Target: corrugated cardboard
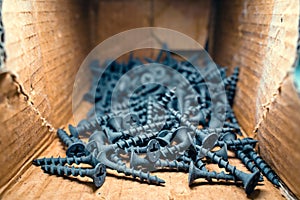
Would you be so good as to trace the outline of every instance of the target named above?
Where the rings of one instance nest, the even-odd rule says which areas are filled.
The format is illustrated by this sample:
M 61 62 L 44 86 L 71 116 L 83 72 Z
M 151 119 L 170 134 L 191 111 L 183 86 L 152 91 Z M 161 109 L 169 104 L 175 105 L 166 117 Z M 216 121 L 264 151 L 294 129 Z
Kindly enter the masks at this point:
M 297 131 L 300 118 L 297 112 L 300 108 L 299 99 L 293 89 L 290 71 L 295 60 L 296 45 L 298 33 L 299 2 L 292 0 L 282 1 L 276 0 L 262 1 L 230 1 L 218 2 L 215 12 L 213 12 L 212 1 L 163 1 L 147 0 L 142 2 L 133 0 L 126 2 L 119 1 L 69 0 L 37 1 L 3 0 L 3 14 L 6 33 L 6 47 L 8 56 L 6 72 L 0 74 L 0 144 L 0 156 L 1 166 L 0 177 L 1 197 L 5 199 L 35 198 L 52 199 L 59 197 L 89 199 L 93 198 L 128 199 L 138 198 L 181 199 L 246 199 L 243 189 L 232 185 L 209 185 L 204 182 L 193 188 L 187 187 L 187 174 L 171 172 L 156 173 L 167 181 L 165 187 L 152 186 L 117 177 L 114 172 L 101 189 L 96 190 L 90 185 L 72 178 L 65 179 L 45 174 L 38 168 L 31 165 L 32 159 L 38 156 L 64 156 L 64 149 L 55 137 L 55 128 L 65 125 L 72 119 L 71 95 L 75 76 L 81 63 L 92 47 L 112 35 L 130 28 L 145 26 L 161 26 L 178 30 L 192 37 L 204 46 L 208 36 L 213 36 L 210 40 L 214 48 L 210 50 L 218 64 L 226 65 L 231 68 L 237 65 L 241 66 L 241 72 L 234 109 L 241 124 L 246 133 L 259 139 L 260 152 L 264 158 L 276 171 L 291 190 L 299 197 L 300 171 L 296 169 L 300 164 L 300 152 L 293 151 L 300 142 L 300 136 Z M 280 191 L 267 182 L 261 184 L 251 197 L 262 199 L 281 199 Z M 216 24 L 213 35 L 209 28 L 208 24 Z M 239 162 L 231 160 L 240 167 Z M 213 19 L 211 13 L 217 13 Z M 186 8 L 187 13 L 183 13 Z

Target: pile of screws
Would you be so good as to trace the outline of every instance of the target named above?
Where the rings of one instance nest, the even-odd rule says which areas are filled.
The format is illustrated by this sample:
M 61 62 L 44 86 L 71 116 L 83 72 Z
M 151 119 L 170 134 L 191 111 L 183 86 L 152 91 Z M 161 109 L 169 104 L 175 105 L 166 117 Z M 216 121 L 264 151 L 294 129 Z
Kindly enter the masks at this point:
M 213 179 L 231 181 L 243 184 L 246 194 L 252 194 L 258 182 L 263 181 L 263 175 L 275 185 L 279 186 L 279 178 L 255 151 L 256 140 L 249 138 L 240 139 L 241 133 L 240 127 L 231 108 L 233 101 L 239 73 L 239 69 L 235 68 L 232 75 L 226 77 L 226 68 L 217 67 L 214 71 L 209 63 L 200 70 L 192 65 L 193 59 L 186 61 L 175 59 L 171 52 L 164 48 L 155 60 L 147 58 L 143 62 L 131 55 L 127 63 L 114 61 L 108 63 L 108 67 L 104 71 L 95 60 L 90 66 L 94 79 L 90 92 L 85 95 L 85 100 L 92 102 L 95 106 L 89 113 L 87 119 L 82 120 L 76 127 L 69 125 L 69 135 L 65 130 L 59 129 L 56 134 L 67 147 L 66 158 L 49 158 L 35 159 L 33 163 L 41 167 L 45 172 L 62 176 L 87 176 L 92 178 L 96 187 L 101 187 L 105 180 L 106 168 L 112 169 L 138 180 L 160 185 L 166 182 L 156 176 L 150 176 L 150 172 L 163 168 L 180 170 L 189 173 L 188 178 L 189 186 L 197 179 L 206 179 L 209 183 Z M 236 157 L 243 162 L 250 172 L 243 172 L 229 164 L 227 154 L 228 150 L 235 152 Z M 216 163 L 220 168 L 224 168 L 227 173 L 223 172 L 210 171 L 205 167 L 208 162 Z M 120 83 L 120 79 L 134 70 L 134 76 L 130 75 L 125 79 L 125 83 Z M 80 168 L 73 165 L 89 164 L 92 168 Z M 130 82 L 133 87 L 140 86 L 129 94 Z M 116 87 L 120 88 L 115 91 L 117 99 L 113 99 L 113 92 Z M 143 74 L 138 69 L 140 65 L 148 65 L 143 67 Z M 173 71 L 181 75 L 177 77 L 172 75 Z M 84 137 L 88 138 L 87 142 L 82 141 Z

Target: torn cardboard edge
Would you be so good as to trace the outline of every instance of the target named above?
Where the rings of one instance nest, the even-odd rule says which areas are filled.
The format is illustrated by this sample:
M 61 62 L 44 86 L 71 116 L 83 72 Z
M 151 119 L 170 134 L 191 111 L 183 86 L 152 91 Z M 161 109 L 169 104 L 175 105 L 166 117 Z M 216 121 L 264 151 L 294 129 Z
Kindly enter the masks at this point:
M 272 106 L 276 101 L 277 97 L 281 94 L 281 91 L 282 87 L 287 80 L 292 76 L 293 76 L 295 65 L 297 63 L 298 59 L 297 57 L 291 70 L 289 70 L 278 84 L 277 88 L 273 94 L 271 95 L 271 99 L 270 99 L 265 103 L 261 105 L 261 106 L 263 110 L 259 120 L 255 127 L 253 131 L 254 135 L 254 136 L 256 139 L 259 129 L 263 123 L 268 114 L 269 113 Z M 281 180 L 279 188 L 281 193 L 286 199 L 291 200 L 297 200 L 297 198 L 293 193 L 285 184 L 282 180 Z M 259 152 L 259 147 L 258 150 Z
M 24 100 L 27 104 L 36 114 L 42 122 L 41 126 L 46 126 L 49 131 L 49 133 L 53 133 L 57 131 L 56 130 L 52 124 L 44 117 L 42 115 L 40 111 L 36 108 L 34 103 L 31 97 L 26 91 L 23 86 L 18 80 L 18 75 L 15 73 L 6 69 L 7 68 L 1 68 L 0 71 L 0 80 L 4 76 L 9 76 L 11 80 L 16 87 L 17 88 L 11 89 L 11 88 L 8 90 L 16 90 L 15 92 L 23 96 Z M 36 157 L 44 151 L 48 145 L 52 143 L 52 142 L 55 138 L 55 134 L 47 134 L 39 143 L 35 148 L 35 152 L 22 166 L 18 171 L 5 185 L 0 188 L 0 198 L 4 193 L 4 192 L 14 185 L 19 177 L 31 166 L 33 156 L 34 157 Z

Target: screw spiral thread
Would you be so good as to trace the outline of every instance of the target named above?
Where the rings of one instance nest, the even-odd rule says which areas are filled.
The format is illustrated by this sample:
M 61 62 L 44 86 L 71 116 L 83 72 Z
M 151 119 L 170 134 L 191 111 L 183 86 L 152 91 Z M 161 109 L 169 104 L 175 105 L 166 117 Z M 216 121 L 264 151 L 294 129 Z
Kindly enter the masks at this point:
M 206 169 L 206 164 L 202 162 L 202 161 L 201 159 L 197 159 L 194 163 L 195 166 L 199 169 L 203 171 L 208 171 L 207 167 Z M 184 156 L 180 156 L 179 159 L 183 161 L 182 162 L 190 163 L 194 161 L 192 159 L 188 157 L 183 155 Z
M 86 176 L 90 177 L 97 172 L 95 171 L 97 170 L 93 169 L 77 168 L 76 169 L 73 165 L 72 167 L 57 165 L 52 164 L 50 165 L 42 165 L 41 168 L 46 172 L 51 173 L 49 174 L 54 174 L 62 176 L 62 175 L 69 176 L 79 176 L 83 177 Z
M 240 170 L 237 170 L 235 166 L 230 165 L 228 161 L 226 161 L 219 156 L 215 153 L 213 153 L 209 151 L 207 151 L 207 156 L 221 168 L 223 168 L 227 171 L 233 174 L 234 175 L 239 175 L 236 173 Z
M 121 165 L 126 165 L 119 156 L 115 153 L 114 153 L 110 155 L 110 159 L 118 165 L 123 166 Z
M 223 171 L 219 173 L 218 173 L 215 171 L 208 172 L 204 171 L 200 171 L 202 172 L 199 174 L 197 174 L 197 178 L 204 178 L 209 181 L 211 181 L 211 179 L 223 180 L 227 181 L 231 180 L 236 181 L 236 180 L 235 176 L 228 174 L 224 173 Z
M 147 146 L 139 147 L 141 146 L 137 146 L 135 147 L 128 147 L 130 148 L 124 147 L 123 150 L 127 153 L 128 153 L 132 151 L 134 151 L 134 152 L 139 154 L 144 153 L 148 152 L 147 151 Z
M 269 181 L 273 183 L 274 185 L 279 186 L 279 179 L 277 175 L 264 160 L 253 151 L 250 151 L 248 154 L 253 160 L 258 168 L 262 171 L 263 175 L 265 175 Z
M 53 158 L 53 156 L 49 158 L 44 158 L 46 157 L 39 159 L 34 159 L 32 163 L 38 166 L 45 165 L 51 165 L 49 164 L 58 165 L 63 165 L 68 164 L 70 165 L 75 163 L 76 164 L 84 163 L 92 165 L 94 165 L 94 163 L 92 161 L 92 155 L 90 154 L 91 155 L 80 157 L 75 157 L 77 156 L 63 158 L 59 157 L 57 158 Z
M 203 171 L 208 171 L 207 167 L 206 169 L 206 164 L 201 161 L 203 160 L 199 159 L 194 163 L 196 167 Z
M 159 133 L 155 132 L 157 133 L 152 133 L 140 135 L 136 136 L 126 140 L 119 141 L 115 143 L 116 146 L 122 149 L 128 148 L 132 146 L 139 146 L 137 145 L 142 144 L 148 141 L 152 138 L 156 136 Z
M 173 108 L 169 108 L 170 112 L 182 123 L 189 128 L 199 136 L 200 136 L 202 142 L 202 140 L 207 136 L 202 132 L 187 119 L 181 115 L 179 111 L 175 111 Z
M 161 179 L 156 176 L 152 176 L 148 171 L 147 173 L 140 171 L 142 170 L 136 170 L 133 168 L 128 168 L 124 165 L 122 166 L 118 166 L 116 170 L 117 170 L 118 173 L 123 173 L 127 176 L 131 176 L 135 179 L 137 176 L 142 181 L 146 180 L 149 183 L 160 184 L 165 183 L 165 181 Z
M 168 91 L 164 94 L 162 95 L 158 102 L 158 104 L 165 108 L 167 108 L 168 103 L 173 99 L 175 95 L 175 91 L 174 90 L 170 90 Z
M 241 150 L 237 150 L 236 153 L 236 155 L 251 172 L 257 171 L 258 169 L 252 162 L 252 160 L 248 158 L 246 154 Z
M 193 160 L 192 159 L 185 155 L 182 155 L 178 157 L 177 160 L 179 160 L 183 162 L 189 163 Z
M 242 138 L 244 139 L 230 140 L 222 141 L 218 141 L 217 140 L 216 145 L 221 147 L 225 144 L 230 148 L 232 149 L 237 148 L 243 148 L 244 145 L 254 145 L 259 141 L 249 138 Z
M 248 158 L 248 156 L 241 150 L 236 150 L 236 153 L 237 159 L 238 157 L 247 168 L 249 170 L 252 172 L 259 171 L 259 169 L 254 165 L 256 164 L 253 164 L 252 160 Z M 263 181 L 263 177 L 261 175 L 259 181 Z
M 240 127 L 237 123 L 227 122 L 228 121 L 224 122 L 224 125 L 230 128 L 232 128 L 238 131 L 239 134 L 240 130 Z
M 176 158 L 181 150 L 179 146 L 180 145 L 175 145 L 171 147 L 165 147 L 159 150 L 161 155 L 163 158 L 176 159 Z
M 180 169 L 187 170 L 189 169 L 189 164 L 183 163 L 185 162 L 180 162 L 175 160 L 169 161 L 168 159 L 164 160 L 159 159 L 155 164 L 155 167 L 162 167 L 162 168 L 166 167 L 170 168 L 174 168 L 178 170 Z
M 237 66 L 234 70 L 234 71 L 231 77 L 229 78 L 231 79 L 229 84 L 227 85 L 226 90 L 228 100 L 230 104 L 231 105 L 232 105 L 235 94 L 237 84 L 239 73 L 239 69 Z
M 146 115 L 147 113 L 147 109 L 146 108 L 142 108 L 136 111 L 134 111 L 134 115 L 135 114 L 140 117 L 142 117 Z
M 69 147 L 72 143 L 73 145 L 73 142 L 70 137 L 64 130 L 60 129 L 58 129 L 57 132 L 57 134 L 60 139 L 65 145 Z
M 146 124 L 142 126 L 132 128 L 128 130 L 123 131 L 121 132 L 125 135 L 137 135 L 135 134 L 140 133 L 147 132 L 149 130 L 153 131 L 153 132 L 157 131 L 161 129 L 163 125 L 167 125 L 168 126 L 172 125 L 173 122 L 171 121 L 165 121 L 167 122 L 162 121 L 158 121 L 150 124 Z
M 105 115 L 97 117 L 97 118 L 90 120 L 82 120 L 78 126 L 76 128 L 78 132 L 78 133 L 91 132 L 95 131 L 100 129 L 101 125 L 105 124 L 112 116 L 113 118 L 113 114 L 105 114 Z
M 230 165 L 228 161 L 226 161 L 220 157 L 216 155 L 216 154 L 209 151 L 207 151 L 206 154 L 213 162 L 217 163 L 220 168 L 225 168 L 225 170 L 229 172 L 240 180 L 242 181 L 245 191 L 247 194 L 251 194 L 256 186 L 258 181 L 259 181 L 260 176 L 259 175 L 259 171 L 254 172 L 251 174 L 247 174 L 235 168 L 237 167 L 235 166 Z
M 153 111 L 154 109 L 153 104 L 153 100 L 150 98 L 148 101 L 147 110 L 147 114 L 146 112 L 147 116 L 146 115 L 147 120 L 146 123 L 149 124 L 153 122 Z

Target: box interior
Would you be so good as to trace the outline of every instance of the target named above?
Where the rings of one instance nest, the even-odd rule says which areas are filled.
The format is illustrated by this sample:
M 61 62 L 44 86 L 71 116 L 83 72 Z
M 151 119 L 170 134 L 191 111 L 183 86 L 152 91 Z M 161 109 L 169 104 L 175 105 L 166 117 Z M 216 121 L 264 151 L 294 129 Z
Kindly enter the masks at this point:
M 55 129 L 62 127 L 73 121 L 72 104 L 72 94 L 75 76 L 86 55 L 98 44 L 114 34 L 133 28 L 155 26 L 177 30 L 193 38 L 203 46 L 208 42 L 208 49 L 215 62 L 230 69 L 240 65 L 241 71 L 234 106 L 234 110 L 245 133 L 259 140 L 259 153 L 272 167 L 287 186 L 296 196 L 300 197 L 300 172 L 297 168 L 300 164 L 300 153 L 293 149 L 300 143 L 300 134 L 298 134 L 300 101 L 294 86 L 292 71 L 296 58 L 298 34 L 299 2 L 292 0 L 283 1 L 271 0 L 263 3 L 259 1 L 212 1 L 206 0 L 196 1 L 146 0 L 142 2 L 137 0 L 124 1 L 90 0 L 76 0 L 32 1 L 4 0 L 2 7 L 3 22 L 5 29 L 6 52 L 8 57 L 5 67 L 1 70 L 0 79 L 0 123 L 1 163 L 5 163 L 0 172 L 0 196 L 9 199 L 26 195 L 33 197 L 54 198 L 53 191 L 57 190 L 60 195 L 71 196 L 71 191 L 75 192 L 75 196 L 83 198 L 87 195 L 104 195 L 109 196 L 116 192 L 129 197 L 135 195 L 133 187 L 147 198 L 151 198 L 150 190 L 158 192 L 161 197 L 197 197 L 201 194 L 213 198 L 231 191 L 238 198 L 246 198 L 243 190 L 233 185 L 206 185 L 191 189 L 180 180 L 186 176 L 180 173 L 160 174 L 169 181 L 164 194 L 160 188 L 113 177 L 108 177 L 104 187 L 97 192 L 87 185 L 73 181 L 46 175 L 38 168 L 31 165 L 32 158 L 43 156 L 63 156 L 63 149 L 56 137 Z M 280 192 L 266 180 L 264 186 L 260 186 L 260 192 L 255 192 L 254 197 L 262 198 L 273 197 L 281 199 Z M 108 186 L 119 184 L 123 189 Z M 34 189 L 37 184 L 41 186 Z

